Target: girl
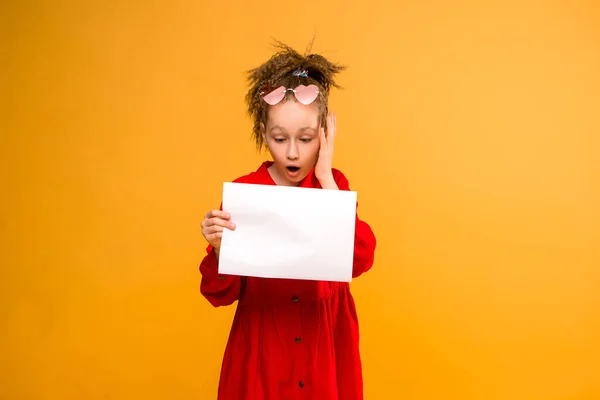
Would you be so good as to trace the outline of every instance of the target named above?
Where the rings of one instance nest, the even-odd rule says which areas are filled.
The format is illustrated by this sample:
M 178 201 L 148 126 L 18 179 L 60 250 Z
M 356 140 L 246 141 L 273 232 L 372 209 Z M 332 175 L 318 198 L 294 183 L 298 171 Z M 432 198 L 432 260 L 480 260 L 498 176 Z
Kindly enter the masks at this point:
M 230 305 L 237 300 L 238 304 L 224 356 L 217 396 L 222 400 L 281 400 L 285 399 L 352 400 L 363 398 L 363 388 L 357 315 L 348 283 L 319 281 L 273 279 L 219 275 L 218 270 L 219 251 L 223 229 L 235 229 L 235 220 L 224 210 L 212 210 L 207 213 L 202 224 L 202 232 L 208 243 L 207 254 L 201 263 L 201 293 L 214 307 Z M 261 66 L 249 72 L 250 88 L 246 97 L 249 112 L 254 121 L 253 136 L 259 149 L 266 145 L 274 161 L 264 161 L 257 170 L 233 181 L 240 183 L 295 186 L 331 190 L 350 190 L 348 181 L 341 171 L 332 168 L 333 147 L 336 130 L 336 116 L 327 112 L 330 87 L 338 87 L 332 78 L 344 68 L 316 54 L 301 55 L 286 45 L 277 43 L 278 52 Z M 370 269 L 373 264 L 376 239 L 369 225 L 357 217 L 356 221 L 353 277 L 357 277 Z

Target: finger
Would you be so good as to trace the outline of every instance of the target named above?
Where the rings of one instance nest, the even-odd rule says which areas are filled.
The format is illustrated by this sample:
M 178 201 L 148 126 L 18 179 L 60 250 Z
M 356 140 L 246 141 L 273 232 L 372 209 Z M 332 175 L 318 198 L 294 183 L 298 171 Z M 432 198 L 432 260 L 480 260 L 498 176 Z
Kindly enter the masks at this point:
M 212 225 L 206 228 L 205 227 L 206 234 L 212 234 L 218 232 L 222 232 L 226 229 L 233 230 L 235 230 L 235 224 L 230 223 L 232 224 L 222 225 Z
M 220 210 L 211 210 L 206 214 L 205 218 L 208 219 L 216 217 L 224 219 L 228 219 L 230 218 L 230 214 L 224 211 Z
M 332 145 L 333 140 L 335 136 L 335 128 L 333 123 L 333 119 L 331 115 L 330 114 L 327 118 L 327 135 L 326 140 L 328 145 Z
M 333 122 L 334 132 L 338 133 L 337 132 L 337 119 L 335 113 L 333 116 Z
M 215 240 L 223 238 L 222 237 L 222 232 L 216 232 L 216 233 L 209 235 L 206 236 L 207 241 L 210 243 L 214 242 Z
M 325 148 L 326 144 L 325 128 L 323 127 L 321 127 L 320 132 L 320 136 L 319 134 L 320 140 L 320 144 L 321 148 Z
M 209 211 L 209 213 L 206 214 L 203 221 L 202 220 L 201 226 L 203 229 L 212 225 L 213 223 L 212 219 Z
M 212 225 L 206 228 L 205 227 L 205 231 L 206 235 L 211 235 L 218 232 L 222 232 L 225 228 L 223 226 L 217 225 Z
M 331 121 L 331 134 L 329 138 L 328 139 L 332 145 L 335 138 L 336 132 L 335 116 L 332 112 Z
M 215 217 L 210 219 L 208 225 L 206 226 L 220 226 L 225 227 L 232 230 L 236 228 L 234 223 L 227 220 Z

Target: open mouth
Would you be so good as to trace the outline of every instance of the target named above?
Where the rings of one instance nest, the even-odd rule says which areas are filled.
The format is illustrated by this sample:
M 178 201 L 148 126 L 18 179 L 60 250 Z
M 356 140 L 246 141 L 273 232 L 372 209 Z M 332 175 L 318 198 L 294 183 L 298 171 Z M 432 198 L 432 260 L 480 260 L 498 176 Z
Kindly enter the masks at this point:
M 293 173 L 298 172 L 300 168 L 297 166 L 286 166 L 287 170 Z

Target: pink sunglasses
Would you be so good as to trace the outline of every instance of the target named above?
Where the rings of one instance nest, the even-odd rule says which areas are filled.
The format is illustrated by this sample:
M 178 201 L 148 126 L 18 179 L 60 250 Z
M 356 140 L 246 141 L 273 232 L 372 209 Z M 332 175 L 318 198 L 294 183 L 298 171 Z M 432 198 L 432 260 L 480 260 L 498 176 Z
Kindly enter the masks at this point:
M 292 91 L 299 102 L 305 105 L 310 104 L 315 101 L 319 94 L 319 90 L 317 86 L 313 84 L 307 86 L 301 85 L 298 86 L 294 89 L 281 86 L 271 91 L 267 94 L 263 96 L 263 100 L 270 105 L 275 105 L 282 101 L 288 91 Z M 260 92 L 261 97 L 265 92 Z

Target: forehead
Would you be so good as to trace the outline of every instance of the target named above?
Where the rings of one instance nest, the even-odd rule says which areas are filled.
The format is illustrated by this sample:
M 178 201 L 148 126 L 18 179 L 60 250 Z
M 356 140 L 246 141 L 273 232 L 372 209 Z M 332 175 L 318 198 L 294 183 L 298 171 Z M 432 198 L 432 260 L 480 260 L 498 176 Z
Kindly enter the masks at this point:
M 270 107 L 269 112 L 269 119 L 267 123 L 268 126 L 279 125 L 289 130 L 293 130 L 297 128 L 309 126 L 316 129 L 318 127 L 319 117 L 319 111 L 318 104 L 314 103 L 306 105 L 293 100 L 289 100 Z

